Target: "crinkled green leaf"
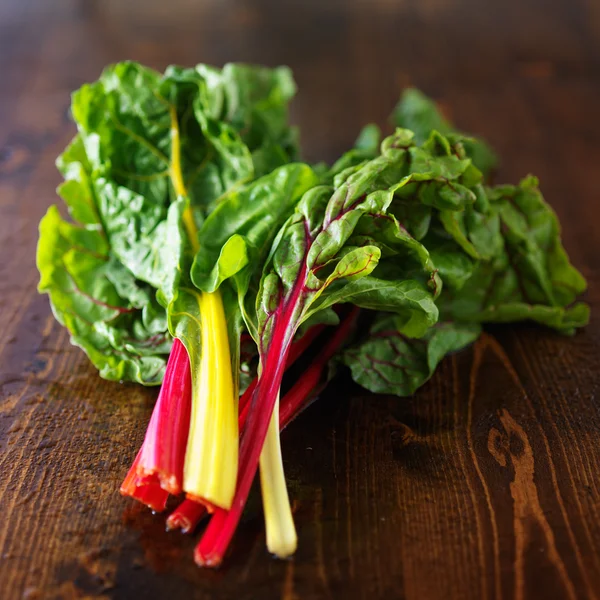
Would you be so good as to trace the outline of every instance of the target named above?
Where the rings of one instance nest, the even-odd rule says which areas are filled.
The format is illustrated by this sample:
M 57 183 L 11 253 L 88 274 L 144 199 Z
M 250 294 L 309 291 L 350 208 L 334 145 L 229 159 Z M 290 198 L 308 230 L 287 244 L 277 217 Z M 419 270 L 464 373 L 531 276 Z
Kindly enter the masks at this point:
M 491 205 L 498 215 L 503 239 L 503 245 L 497 255 L 488 261 L 481 261 L 460 291 L 449 293 L 441 299 L 440 306 L 444 317 L 463 321 L 498 322 L 533 320 L 568 333 L 572 332 L 575 328 L 586 324 L 589 318 L 589 307 L 575 301 L 586 288 L 585 279 L 570 263 L 560 239 L 560 230 L 556 215 L 545 202 L 538 188 L 536 178 L 530 177 L 525 179 L 517 186 L 500 186 L 489 190 Z
M 297 150 L 294 130 L 289 127 L 288 105 L 296 92 L 296 86 L 290 69 L 286 67 L 271 68 L 237 63 L 231 63 L 224 66 L 220 74 L 219 83 L 213 78 L 211 93 L 220 96 L 222 100 L 221 110 L 212 116 L 218 119 L 229 123 L 240 133 L 245 144 L 254 152 L 266 143 L 280 143 L 290 159 L 295 158 Z M 202 76 L 206 71 L 206 67 L 200 65 L 196 69 Z
M 413 88 L 408 88 L 403 93 L 401 98 L 392 115 L 392 120 L 395 126 L 407 128 L 415 132 L 417 143 L 423 143 L 433 130 L 446 134 L 454 133 L 454 128 L 441 114 L 433 101 L 428 98 L 418 90 Z M 496 166 L 497 162 L 496 156 L 486 143 L 478 139 L 470 138 L 458 133 L 455 138 L 463 144 L 469 157 L 473 159 L 474 164 L 486 175 Z
M 274 236 L 303 193 L 318 182 L 318 178 L 307 164 L 294 163 L 282 167 L 244 187 L 229 194 L 209 216 L 199 231 L 200 250 L 196 255 L 192 270 L 192 278 L 196 287 L 210 293 L 218 288 L 222 281 L 240 273 L 248 264 L 251 268 L 245 270 L 244 277 L 238 281 L 241 295 L 245 293 L 249 284 L 249 278 L 253 270 L 260 267 L 269 249 Z
M 166 356 L 170 350 L 171 340 L 166 331 L 165 311 L 158 305 L 150 288 L 136 281 L 128 271 L 109 257 L 107 240 L 101 230 L 84 228 L 64 221 L 55 206 L 51 206 L 40 224 L 40 237 L 37 254 L 37 264 L 40 274 L 39 291 L 49 295 L 53 312 L 57 320 L 69 329 L 72 343 L 82 348 L 104 378 L 114 380 L 130 380 L 151 386 L 161 382 L 166 364 Z
M 94 193 L 90 175 L 92 170 L 85 151 L 81 137 L 77 134 L 57 160 L 57 167 L 65 179 L 59 186 L 57 191 L 65 203 L 73 220 L 85 226 L 98 229 L 102 227 L 99 213 L 94 198 Z
M 148 333 L 160 333 L 169 346 L 165 310 L 192 306 L 185 291 L 193 288 L 188 274 L 191 263 L 190 242 L 182 225 L 183 210 L 190 205 L 196 225 L 201 225 L 208 211 L 224 196 L 260 174 L 288 162 L 297 152 L 295 131 L 288 126 L 288 104 L 296 89 L 291 74 L 287 68 L 272 69 L 242 65 L 226 65 L 222 70 L 201 65 L 192 69 L 169 67 L 163 75 L 130 60 L 107 67 L 97 82 L 85 85 L 73 94 L 72 111 L 79 133 L 56 162 L 66 181 L 58 188 L 74 221 L 85 226 L 81 232 L 51 212 L 45 220 L 38 254 L 41 272 L 41 289 L 49 292 L 56 313 L 73 309 L 76 320 L 61 313 L 59 319 L 70 327 L 75 342 L 82 346 L 108 378 L 134 378 L 148 384 L 160 382 L 160 372 L 155 382 L 127 353 Z M 102 242 L 102 268 L 88 265 L 89 259 L 81 256 L 77 238 L 95 234 Z M 67 302 L 68 279 L 49 276 L 62 272 L 53 261 L 78 274 L 74 286 L 85 291 Z M 131 317 L 97 314 L 99 306 L 135 309 L 136 320 Z M 171 329 L 184 328 L 193 329 L 188 320 L 171 317 Z M 109 346 L 124 355 L 125 367 L 111 358 Z M 44 248 L 48 239 L 61 240 L 50 255 Z M 145 364 L 150 362 L 151 352 L 145 346 L 140 351 Z M 87 319 L 94 333 L 85 336 L 81 321 Z M 112 363 L 102 366 L 103 352 Z M 80 265 L 87 265 L 87 271 L 79 274 Z M 164 368 L 164 357 L 156 359 Z M 157 356 L 164 348 L 157 346 Z
M 104 229 L 92 180 L 92 166 L 85 149 L 81 136 L 77 136 L 57 161 L 57 166 L 65 178 L 58 191 L 68 208 L 74 223 L 63 221 L 56 207 L 51 207 L 40 224 L 40 239 L 38 245 L 37 260 L 40 277 L 39 290 L 49 294 L 52 308 L 57 320 L 69 329 L 73 343 L 83 348 L 104 378 L 119 380 L 128 379 L 149 385 L 160 383 L 171 343 L 167 330 L 165 310 L 155 301 L 155 292 L 151 287 L 136 279 L 112 254 L 109 240 Z
M 408 335 L 422 335 L 437 318 L 437 309 L 433 301 L 434 290 L 417 280 L 383 280 L 377 277 L 383 252 L 387 260 L 402 264 L 401 257 L 407 256 L 422 270 L 428 259 L 427 251 L 405 231 L 401 229 L 396 219 L 385 214 L 403 177 L 404 165 L 403 151 L 394 147 L 394 140 L 387 140 L 383 154 L 351 172 L 342 184 L 334 188 L 324 185 L 313 188 L 304 195 L 293 214 L 278 234 L 264 272 L 257 301 L 258 324 L 262 344 L 267 344 L 278 319 L 272 317 L 279 307 L 292 303 L 289 328 L 293 332 L 307 318 L 315 319 L 318 312 L 340 302 L 349 302 L 375 309 L 396 311 Z M 390 268 L 382 265 L 381 274 L 390 273 Z M 378 217 L 386 223 L 378 227 Z M 434 275 L 432 266 L 427 279 Z
M 477 263 L 461 246 L 442 232 L 432 229 L 423 241 L 428 249 L 431 259 L 439 276 L 444 283 L 444 289 L 449 288 L 453 290 L 459 290 L 472 275 Z
M 97 82 L 84 86 L 73 95 L 72 111 L 92 166 L 91 175 L 101 217 L 115 255 L 138 278 L 155 286 L 164 278 L 165 267 L 157 257 L 161 246 L 168 242 L 165 231 L 169 208 L 176 196 L 172 163 L 177 145 L 184 186 L 197 224 L 201 224 L 207 211 L 226 193 L 253 179 L 257 173 L 253 152 L 260 160 L 258 173 L 288 162 L 296 152 L 287 121 L 287 107 L 295 88 L 288 70 L 228 64 L 221 70 L 201 65 L 193 69 L 169 67 L 163 75 L 133 62 L 122 62 L 107 68 Z M 174 137 L 174 123 L 179 135 Z
M 462 249 L 466 254 L 475 259 L 479 259 L 479 254 L 477 250 L 470 240 L 469 240 L 465 231 L 464 216 L 464 212 L 444 210 L 439 212 L 439 218 L 444 228 Z

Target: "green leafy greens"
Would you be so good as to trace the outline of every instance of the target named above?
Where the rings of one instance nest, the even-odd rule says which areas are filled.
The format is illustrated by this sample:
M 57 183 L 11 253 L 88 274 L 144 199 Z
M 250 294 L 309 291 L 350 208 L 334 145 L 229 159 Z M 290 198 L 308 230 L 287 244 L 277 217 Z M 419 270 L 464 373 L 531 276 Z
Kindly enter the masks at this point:
M 287 293 L 306 251 L 307 284 L 298 325 L 300 334 L 315 323 L 337 323 L 333 305 L 348 302 L 379 314 L 374 322 L 394 323 L 398 335 L 433 340 L 438 318 L 446 324 L 475 324 L 529 319 L 569 333 L 588 322 L 589 307 L 576 301 L 586 283 L 570 263 L 562 246 L 557 218 L 541 197 L 535 178 L 529 177 L 516 186 L 487 187 L 485 178 L 497 161 L 485 143 L 456 131 L 431 100 L 415 89 L 406 89 L 391 119 L 402 128 L 382 143 L 379 127 L 369 124 L 361 132 L 354 147 L 327 170 L 291 162 L 298 157 L 297 132 L 288 122 L 288 105 L 296 90 L 290 71 L 230 63 L 221 69 L 202 65 L 192 68 L 169 67 L 163 75 L 132 61 L 109 66 L 95 83 L 85 85 L 73 94 L 72 112 L 79 132 L 57 162 L 66 181 L 58 188 L 73 222 L 65 221 L 53 206 L 41 222 L 38 255 L 40 290 L 49 293 L 55 315 L 71 331 L 73 342 L 82 347 L 105 378 L 160 384 L 173 335 L 187 337 L 188 352 L 199 335 L 185 330 L 199 322 L 198 293 L 222 289 L 228 320 L 234 370 L 239 369 L 240 337 L 246 328 L 260 347 L 272 324 L 269 315 Z M 342 357 L 360 383 L 375 392 L 383 388 L 359 373 L 357 347 L 368 342 L 370 350 L 380 337 L 374 324 L 373 336 L 364 336 Z M 286 218 L 271 252 L 269 246 Z M 192 228 L 184 221 L 188 206 Z M 316 240 L 306 241 L 321 226 Z M 396 393 L 413 392 L 409 385 Z
M 289 69 L 230 64 L 221 69 L 201 65 L 190 69 L 171 67 L 162 75 L 135 62 L 123 62 L 106 68 L 97 82 L 85 85 L 73 94 L 72 111 L 79 132 L 57 162 L 66 181 L 58 188 L 74 223 L 64 221 L 53 206 L 41 223 L 38 262 L 41 278 L 39 289 L 49 294 L 55 315 L 71 332 L 73 342 L 84 349 L 104 378 L 129 379 L 146 384 L 160 384 L 171 339 L 167 331 L 165 308 L 176 298 L 181 276 L 194 258 L 185 258 L 192 250 L 181 225 L 185 208 L 189 205 L 197 227 L 226 194 L 296 157 L 297 153 L 296 133 L 288 124 L 288 104 L 296 89 Z M 179 168 L 172 168 L 176 157 Z M 183 187 L 185 198 L 179 196 Z
M 193 68 L 169 67 L 163 75 L 133 61 L 107 67 L 96 82 L 82 86 L 71 98 L 77 134 L 56 163 L 65 180 L 58 189 L 68 211 L 68 220 L 52 205 L 41 222 L 37 258 L 41 291 L 49 295 L 53 312 L 105 378 L 154 385 L 164 381 L 145 440 L 120 490 L 159 511 L 165 508 L 169 493 L 187 493 L 172 521 L 192 528 L 208 509 L 213 515 L 194 556 L 199 565 L 220 565 L 240 519 L 259 463 L 268 549 L 280 558 L 292 555 L 298 543 L 283 473 L 279 429 L 314 397 L 339 365 L 347 366 L 356 383 L 375 393 L 411 395 L 432 376 L 443 357 L 476 341 L 486 323 L 530 320 L 570 335 L 589 321 L 589 307 L 577 300 L 587 287 L 584 278 L 571 264 L 561 242 L 559 223 L 531 175 L 516 185 L 490 185 L 496 157 L 484 142 L 457 131 L 431 100 L 413 88 L 404 93 L 391 118 L 397 129 L 385 138 L 376 124 L 363 127 L 353 147 L 332 165 L 300 163 L 296 129 L 288 124 L 288 106 L 296 88 L 289 69 L 229 64 L 220 69 L 201 64 Z M 310 366 L 279 402 L 284 371 L 309 347 L 316 349 Z

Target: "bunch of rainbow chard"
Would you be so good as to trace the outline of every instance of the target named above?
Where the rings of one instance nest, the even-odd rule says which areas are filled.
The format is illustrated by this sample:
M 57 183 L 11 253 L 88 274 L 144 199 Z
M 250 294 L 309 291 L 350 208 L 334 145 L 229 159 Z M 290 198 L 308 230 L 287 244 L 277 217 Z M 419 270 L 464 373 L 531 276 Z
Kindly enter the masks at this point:
M 288 105 L 296 89 L 289 70 L 230 64 L 219 70 L 203 65 L 190 69 L 172 67 L 162 74 L 128 61 L 107 68 L 97 82 L 83 87 L 73 94 L 72 113 L 79 132 L 57 161 L 65 182 L 58 188 L 70 215 L 66 220 L 53 205 L 41 222 L 37 259 L 41 290 L 49 294 L 53 312 L 105 378 L 161 386 L 144 440 L 120 491 L 161 512 L 171 494 L 181 501 L 167 519 L 168 527 L 191 531 L 210 517 L 194 554 L 198 565 L 219 565 L 231 542 L 257 471 L 260 475 L 268 551 L 282 558 L 294 553 L 297 539 L 284 476 L 278 432 L 322 390 L 334 368 L 346 366 L 356 382 L 372 392 L 409 396 L 432 375 L 442 357 L 475 341 L 484 323 L 532 320 L 568 334 L 587 323 L 590 310 L 576 299 L 585 289 L 585 280 L 570 263 L 561 243 L 558 222 L 531 176 L 516 185 L 488 186 L 488 177 L 496 158 L 485 144 L 455 130 L 417 90 L 406 91 L 392 117 L 396 130 L 383 139 L 377 126 L 365 126 L 354 147 L 330 167 L 299 162 L 296 130 L 288 124 Z M 305 370 L 280 393 L 285 370 L 304 354 Z

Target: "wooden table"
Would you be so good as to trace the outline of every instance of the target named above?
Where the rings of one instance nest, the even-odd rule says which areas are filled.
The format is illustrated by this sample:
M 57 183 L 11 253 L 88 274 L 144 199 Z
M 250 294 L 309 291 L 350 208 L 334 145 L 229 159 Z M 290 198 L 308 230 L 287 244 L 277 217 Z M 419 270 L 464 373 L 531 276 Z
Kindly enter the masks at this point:
M 0 4 L 0 476 L 0 597 L 5 598 L 269 598 L 554 599 L 594 598 L 600 595 L 600 270 L 600 3 L 591 1 L 498 0 L 247 1 L 3 0 Z M 301 542 L 295 560 L 281 563 L 267 556 L 259 509 L 252 508 L 237 534 L 227 566 L 218 571 L 196 569 L 191 558 L 195 539 L 164 531 L 164 520 L 119 497 L 116 491 L 142 439 L 157 391 L 102 381 L 52 318 L 46 297 L 37 296 L 34 257 L 38 220 L 52 201 L 59 178 L 52 161 L 75 131 L 68 117 L 69 91 L 98 76 L 103 64 L 130 57 L 162 69 L 169 63 L 246 61 L 292 66 L 301 91 L 294 105 L 293 118 L 302 128 L 306 159 L 330 159 L 349 146 L 362 123 L 373 120 L 383 124 L 402 87 L 413 83 L 439 99 L 461 128 L 485 135 L 504 158 L 498 180 L 514 181 L 531 171 L 540 176 L 544 193 L 563 221 L 565 245 L 589 281 L 593 323 L 570 340 L 533 326 L 492 328 L 473 348 L 445 361 L 432 381 L 410 400 L 368 396 L 342 379 L 282 435 L 286 467 Z

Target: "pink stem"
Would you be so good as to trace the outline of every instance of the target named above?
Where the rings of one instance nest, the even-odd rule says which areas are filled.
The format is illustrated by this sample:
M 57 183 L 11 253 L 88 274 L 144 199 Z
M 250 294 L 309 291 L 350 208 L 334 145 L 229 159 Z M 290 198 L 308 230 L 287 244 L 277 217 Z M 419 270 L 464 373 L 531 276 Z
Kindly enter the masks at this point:
M 189 428 L 191 405 L 191 383 L 190 364 L 187 352 L 182 342 L 175 338 L 168 361 L 164 380 L 147 429 L 143 444 L 134 464 L 137 477 L 150 475 L 155 476 L 161 488 L 170 494 L 180 494 L 182 487 L 184 462 Z M 121 487 L 122 493 L 128 494 L 122 490 L 128 488 L 125 484 Z

